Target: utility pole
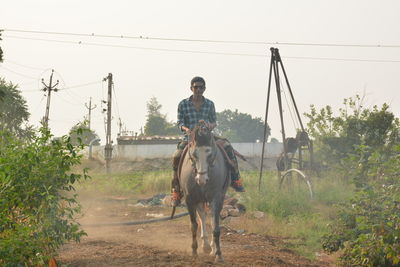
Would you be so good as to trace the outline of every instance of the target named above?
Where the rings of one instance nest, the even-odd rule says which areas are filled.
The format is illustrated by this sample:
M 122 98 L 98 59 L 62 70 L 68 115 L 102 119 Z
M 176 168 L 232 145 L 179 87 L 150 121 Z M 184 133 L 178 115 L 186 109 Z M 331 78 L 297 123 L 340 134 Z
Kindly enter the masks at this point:
M 120 117 L 119 120 L 119 124 L 118 122 L 119 130 L 119 135 L 121 135 L 122 131 L 122 127 L 123 125 Z
M 50 77 L 49 85 L 47 85 L 44 83 L 44 79 L 42 77 L 42 83 L 45 87 L 44 86 L 43 91 L 47 91 L 47 103 L 46 108 L 45 115 L 43 119 L 43 123 L 45 128 L 48 128 L 49 114 L 50 104 L 51 92 L 53 91 L 57 92 L 58 90 L 59 89 L 55 88 L 58 84 L 59 83 L 58 79 L 56 83 L 53 87 L 52 82 L 54 71 L 53 69 Z
M 105 153 L 106 167 L 107 173 L 110 173 L 110 164 L 112 157 L 112 150 L 111 129 L 111 113 L 112 93 L 112 88 L 113 84 L 112 79 L 112 75 L 110 72 L 108 75 L 103 81 L 108 80 L 108 89 L 107 110 L 107 119 L 106 138 Z
M 85 102 L 85 106 L 88 110 L 88 127 L 90 131 L 91 128 L 91 110 L 95 109 L 98 106 L 94 105 L 93 109 L 91 106 L 91 96 L 90 98 L 89 105 L 88 107 L 86 103 Z

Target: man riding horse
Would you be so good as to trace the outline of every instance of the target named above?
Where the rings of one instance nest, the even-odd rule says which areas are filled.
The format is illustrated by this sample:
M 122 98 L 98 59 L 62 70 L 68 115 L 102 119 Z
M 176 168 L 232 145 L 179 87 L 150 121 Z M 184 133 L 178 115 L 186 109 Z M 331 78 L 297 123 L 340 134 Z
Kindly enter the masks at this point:
M 198 122 L 204 122 L 210 130 L 214 129 L 216 126 L 216 115 L 214 103 L 210 100 L 204 97 L 203 94 L 206 88 L 205 81 L 202 77 L 194 77 L 191 81 L 191 86 L 192 96 L 181 101 L 178 106 L 178 128 L 184 133 L 184 137 L 183 141 L 179 143 L 173 157 L 173 167 L 174 173 L 172 183 L 172 205 L 176 207 L 180 202 L 182 194 L 179 184 L 178 175 L 178 167 L 183 150 L 187 146 L 190 133 Z M 219 143 L 222 144 L 231 163 L 231 186 L 238 192 L 244 192 L 245 190 L 240 180 L 240 175 L 234 150 L 229 142 L 225 139 L 217 137 Z

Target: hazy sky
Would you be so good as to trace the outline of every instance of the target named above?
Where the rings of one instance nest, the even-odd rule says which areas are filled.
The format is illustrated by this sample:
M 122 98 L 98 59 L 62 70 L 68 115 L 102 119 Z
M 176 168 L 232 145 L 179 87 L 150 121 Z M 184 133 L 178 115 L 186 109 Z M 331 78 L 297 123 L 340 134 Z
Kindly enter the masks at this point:
M 231 109 L 264 118 L 271 45 L 248 43 L 220 43 L 96 37 L 96 35 L 129 36 L 210 40 L 227 40 L 251 42 L 327 43 L 373 45 L 394 45 L 398 47 L 389 48 L 295 45 L 275 45 L 280 51 L 300 113 L 308 112 L 311 103 L 319 107 L 330 105 L 336 109 L 342 105 L 343 99 L 359 94 L 366 94 L 365 106 L 380 105 L 385 102 L 389 103 L 393 112 L 400 117 L 400 1 L 298 0 L 263 1 L 209 0 L 198 1 L 186 0 L 109 1 L 43 0 L 34 1 L 2 0 L 1 4 L 0 23 L 1 29 L 84 34 L 94 34 L 94 36 L 36 34 L 4 30 L 0 45 L 4 52 L 4 62 L 0 64 L 0 76 L 11 82 L 19 84 L 31 112 L 31 123 L 37 126 L 45 111 L 46 99 L 42 91 L 41 78 L 48 82 L 51 68 L 55 70 L 55 78 L 60 80 L 59 89 L 67 89 L 52 93 L 49 124 L 55 136 L 66 134 L 75 123 L 82 121 L 87 112 L 84 104 L 90 101 L 98 107 L 92 111 L 92 127 L 105 142 L 104 116 L 101 112 L 101 100 L 106 100 L 107 84 L 101 81 L 109 73 L 113 73 L 115 90 L 113 105 L 113 140 L 117 133 L 117 122 L 120 117 L 126 129 L 138 132 L 146 120 L 146 102 L 154 95 L 162 105 L 161 113 L 166 113 L 170 121 L 176 121 L 176 112 L 178 101 L 191 95 L 189 82 L 193 76 L 203 76 L 208 86 L 204 95 L 214 101 L 217 111 Z M 272 126 L 272 136 L 280 138 L 280 128 L 276 96 L 273 90 L 268 123 Z M 286 127 L 290 137 L 294 132 L 294 126 L 288 110 L 285 104 Z M 341 59 L 364 59 L 370 61 L 346 61 Z M 311 58 L 333 58 L 338 60 L 324 60 Z M 394 62 L 374 62 L 374 60 L 398 61 Z

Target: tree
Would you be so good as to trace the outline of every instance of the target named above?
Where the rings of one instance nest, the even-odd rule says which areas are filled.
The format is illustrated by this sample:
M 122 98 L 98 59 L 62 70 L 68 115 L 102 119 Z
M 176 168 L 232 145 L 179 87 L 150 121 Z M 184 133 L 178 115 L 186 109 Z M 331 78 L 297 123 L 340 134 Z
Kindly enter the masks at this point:
M 3 78 L 0 78 L 0 93 L 1 91 L 3 96 L 0 100 L 0 130 L 4 130 L 9 131 L 15 134 L 20 137 L 29 135 L 32 131 L 31 126 L 27 126 L 28 119 L 30 115 L 26 102 L 26 101 L 22 96 L 20 90 L 18 90 L 18 86 L 11 83 L 12 82 L 7 83 Z
M 76 167 L 80 165 L 82 146 L 75 146 L 71 144 L 67 135 L 54 140 L 47 129 L 42 128 L 40 133 L 34 133 L 31 139 L 17 139 L 9 132 L 0 132 L 0 243 L 0 266 L 41 266 L 56 254 L 58 249 L 65 243 L 71 240 L 79 241 L 80 237 L 86 235 L 75 220 L 75 215 L 81 210 L 75 192 L 74 185 L 81 180 L 89 178 L 85 169 L 82 174 L 76 173 Z
M 349 98 L 344 100 L 344 108 L 339 109 L 339 116 L 334 116 L 331 106 L 326 106 L 318 111 L 312 104 L 311 108 L 311 112 L 304 114 L 309 118 L 308 129 L 310 136 L 315 139 L 315 145 L 317 156 L 329 164 L 338 164 L 344 167 L 349 161 L 347 160 L 351 155 L 358 154 L 358 147 L 362 145 L 368 147 L 372 150 L 377 150 L 384 154 L 390 151 L 392 147 L 398 143 L 399 139 L 399 121 L 389 109 L 388 104 L 383 104 L 381 108 L 375 106 L 371 109 L 363 108 L 363 100 L 358 95 L 354 98 Z
M 400 260 L 399 256 L 400 246 L 400 215 L 399 211 L 400 189 L 400 145 L 391 146 L 392 153 L 388 154 L 386 149 L 383 150 L 375 149 L 371 151 L 370 147 L 363 145 L 358 147 L 359 156 L 356 155 L 348 159 L 352 162 L 353 175 L 356 177 L 363 177 L 365 182 L 364 186 L 358 187 L 353 198 L 348 202 L 342 203 L 338 208 L 335 219 L 329 226 L 330 232 L 323 237 L 323 247 L 326 251 L 331 252 L 341 250 L 339 261 L 339 266 L 400 266 Z M 385 151 L 383 155 L 380 151 Z
M 323 237 L 323 248 L 330 252 L 341 250 L 341 255 L 338 262 L 340 266 L 400 266 L 399 254 L 400 244 L 400 215 L 399 210 L 400 188 L 400 170 L 399 121 L 389 109 L 388 105 L 384 104 L 380 107 L 365 108 L 360 97 L 344 99 L 344 107 L 339 110 L 339 115 L 335 116 L 330 106 L 326 106 L 318 111 L 315 107 L 311 105 L 311 112 L 305 115 L 310 119 L 308 126 L 309 133 L 315 140 L 315 158 L 323 158 L 330 166 L 334 167 L 335 175 L 340 169 L 356 186 L 354 197 L 348 202 L 341 203 L 336 214 L 335 220 L 329 225 L 330 231 Z
M 4 99 L 5 95 L 5 90 L 4 89 L 0 87 L 0 104 L 3 104 Z
M 0 62 L 4 61 L 3 60 L 3 52 L 0 46 Z M 2 39 L 1 40 L 2 30 L 0 30 L 0 42 Z
M 280 142 L 279 141 L 277 138 L 272 137 L 270 140 L 270 143 L 276 144 Z
M 149 116 L 162 116 L 160 111 L 162 106 L 154 96 L 147 102 L 148 117 Z
M 264 130 L 264 123 L 261 118 L 256 117 L 254 118 L 249 114 L 241 113 L 236 109 L 235 111 L 227 110 L 222 111 L 217 113 L 217 117 L 218 125 L 216 129 L 217 134 L 227 138 L 232 142 L 254 142 L 257 140 L 263 140 Z M 270 134 L 270 129 L 268 125 L 266 135 L 267 139 Z
M 84 145 L 89 145 L 91 141 L 95 139 L 99 139 L 99 137 L 95 131 L 90 129 L 89 129 L 87 121 L 83 121 L 85 122 L 80 122 L 73 126 L 69 132 L 69 135 L 71 139 L 71 143 L 74 145 L 79 145 L 80 143 Z M 92 145 L 100 145 L 99 141 L 95 141 Z
M 144 127 L 144 131 L 145 135 L 149 136 L 160 135 L 178 135 L 179 131 L 178 127 L 172 122 L 168 122 L 165 115 L 160 112 L 162 105 L 157 101 L 156 97 L 152 97 L 147 103 L 147 110 L 148 110 L 146 123 Z
M 4 89 L 0 87 L 0 105 L 2 101 L 4 99 L 5 93 Z M 3 52 L 0 46 L 0 63 L 3 62 Z M 0 41 L 2 40 L 1 38 L 1 34 L 2 30 L 0 30 Z

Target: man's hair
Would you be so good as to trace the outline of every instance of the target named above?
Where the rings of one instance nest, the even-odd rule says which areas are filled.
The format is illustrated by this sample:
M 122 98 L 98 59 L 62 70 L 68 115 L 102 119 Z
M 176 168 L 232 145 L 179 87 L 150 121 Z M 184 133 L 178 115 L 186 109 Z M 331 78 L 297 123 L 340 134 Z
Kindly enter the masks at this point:
M 205 80 L 201 77 L 198 76 L 194 77 L 191 81 L 191 85 L 192 87 L 194 83 L 197 82 L 201 82 L 205 85 L 204 86 L 206 85 Z

